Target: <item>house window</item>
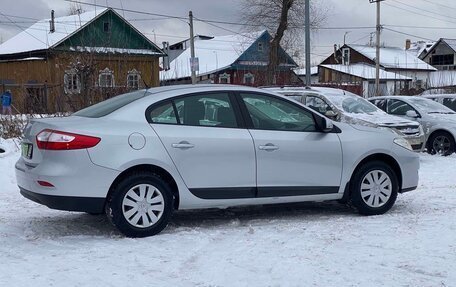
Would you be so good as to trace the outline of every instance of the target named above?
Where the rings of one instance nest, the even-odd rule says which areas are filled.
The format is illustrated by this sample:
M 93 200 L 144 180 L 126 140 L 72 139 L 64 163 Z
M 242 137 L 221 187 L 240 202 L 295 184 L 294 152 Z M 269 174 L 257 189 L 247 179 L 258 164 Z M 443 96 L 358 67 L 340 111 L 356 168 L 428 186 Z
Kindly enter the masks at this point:
M 113 71 L 112 71 L 107 68 L 103 69 L 105 70 L 100 71 L 99 78 L 99 87 L 114 87 L 114 78 Z
M 263 44 L 264 43 L 260 42 L 258 44 L 258 51 L 262 52 L 264 48 Z
M 105 33 L 109 33 L 111 29 L 111 27 L 110 22 L 104 22 L 103 25 L 103 30 Z
M 342 64 L 345 65 L 349 65 L 350 63 L 350 49 L 348 48 L 343 48 L 342 51 Z
M 230 84 L 230 74 L 225 73 L 220 75 L 219 76 L 219 83 L 222 84 Z
M 69 71 L 65 71 L 64 78 L 64 92 L 67 94 L 71 94 L 80 93 L 81 89 L 81 85 L 80 76 L 75 70 L 67 70 Z
M 450 54 L 446 55 L 433 55 L 431 58 L 431 65 L 454 65 L 454 54 Z
M 254 83 L 254 75 L 250 73 L 246 73 L 248 74 L 244 74 L 243 84 L 244 83 L 246 85 L 253 85 Z
M 127 87 L 131 89 L 138 89 L 139 87 L 139 82 L 141 78 L 140 74 L 136 69 L 132 69 L 134 70 L 129 71 L 127 77 Z

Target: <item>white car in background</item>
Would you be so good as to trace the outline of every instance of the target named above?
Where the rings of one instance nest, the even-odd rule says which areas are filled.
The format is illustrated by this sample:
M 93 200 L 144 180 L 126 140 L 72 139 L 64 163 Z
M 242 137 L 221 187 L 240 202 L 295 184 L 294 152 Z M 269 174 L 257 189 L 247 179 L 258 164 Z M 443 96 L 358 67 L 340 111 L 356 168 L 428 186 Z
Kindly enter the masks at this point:
M 431 95 L 423 95 L 424 98 L 427 98 L 439 103 L 456 112 L 456 94 L 433 94 Z
M 336 121 L 379 128 L 377 127 L 391 128 L 408 140 L 414 151 L 421 152 L 424 148 L 425 136 L 422 127 L 418 122 L 389 115 L 365 99 L 353 93 L 339 89 L 319 87 L 306 88 L 304 87 L 276 87 L 264 89 L 281 94 L 289 97 Z
M 428 153 L 434 154 L 438 154 L 446 156 L 455 152 L 456 124 L 456 112 L 432 100 L 418 96 L 388 96 L 384 97 L 374 97 L 369 100 L 383 110 L 390 114 L 395 115 L 420 122 L 423 127 L 426 137 L 426 148 Z

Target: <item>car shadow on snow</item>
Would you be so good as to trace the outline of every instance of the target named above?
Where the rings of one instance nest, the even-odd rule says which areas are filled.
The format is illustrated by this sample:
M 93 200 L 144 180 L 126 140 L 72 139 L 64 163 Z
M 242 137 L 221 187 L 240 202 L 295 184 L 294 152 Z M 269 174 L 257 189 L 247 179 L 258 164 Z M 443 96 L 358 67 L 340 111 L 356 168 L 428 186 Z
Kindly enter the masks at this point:
M 162 233 L 172 234 L 181 231 L 196 230 L 202 232 L 216 228 L 227 226 L 227 227 L 276 224 L 285 221 L 290 223 L 303 221 L 312 222 L 318 221 L 323 222 L 360 217 L 352 208 L 337 202 L 304 202 L 302 203 L 295 203 L 238 207 L 223 209 L 206 209 L 175 212 L 169 225 Z M 57 212 L 47 217 L 37 217 L 27 220 L 25 231 L 26 238 L 49 238 L 73 236 L 88 236 L 123 237 L 110 223 L 105 215 L 91 215 L 82 213 L 66 212 Z M 387 214 L 397 215 L 403 208 L 394 208 Z

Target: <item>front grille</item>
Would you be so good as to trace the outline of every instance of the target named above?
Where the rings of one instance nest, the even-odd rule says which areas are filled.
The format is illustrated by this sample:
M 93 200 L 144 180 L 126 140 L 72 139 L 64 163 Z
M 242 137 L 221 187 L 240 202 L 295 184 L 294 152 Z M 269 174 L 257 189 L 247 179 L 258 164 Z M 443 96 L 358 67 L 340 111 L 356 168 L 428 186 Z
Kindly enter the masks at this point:
M 417 144 L 415 145 L 411 145 L 412 149 L 415 150 L 421 150 L 422 146 L 422 144 Z
M 400 126 L 394 128 L 399 131 L 406 136 L 418 136 L 420 135 L 420 131 L 419 126 Z

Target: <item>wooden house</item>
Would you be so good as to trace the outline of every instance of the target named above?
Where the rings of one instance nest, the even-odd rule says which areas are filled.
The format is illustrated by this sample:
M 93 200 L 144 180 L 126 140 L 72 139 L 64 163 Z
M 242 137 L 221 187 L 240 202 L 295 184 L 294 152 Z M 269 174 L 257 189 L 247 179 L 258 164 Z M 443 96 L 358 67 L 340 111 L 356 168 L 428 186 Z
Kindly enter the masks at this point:
M 319 82 L 325 84 L 355 84 L 359 86 L 363 96 L 367 97 L 375 95 L 375 66 L 376 48 L 370 46 L 350 44 L 346 44 L 341 47 L 323 61 L 319 66 Z M 425 83 L 431 72 L 435 71 L 435 68 L 424 62 L 414 55 L 400 48 L 390 47 L 380 47 L 380 90 L 383 95 L 392 94 L 397 94 L 412 90 L 419 90 L 425 88 Z
M 195 36 L 195 55 L 198 59 L 197 83 L 232 84 L 255 86 L 261 86 L 266 84 L 267 69 L 269 58 L 270 42 L 272 37 L 266 30 L 261 32 L 212 37 L 204 36 Z M 162 84 L 186 84 L 191 83 L 190 54 L 190 49 L 188 43 L 188 39 L 170 46 L 170 54 L 172 58 L 169 65 L 169 70 L 162 71 L 160 77 Z M 274 74 L 274 84 L 281 85 L 302 84 L 301 80 L 292 70 L 298 66 L 294 60 L 280 46 L 279 53 L 279 65 Z
M 159 85 L 159 59 L 164 52 L 115 11 L 107 8 L 74 15 L 54 18 L 53 11 L 51 19 L 42 20 L 0 45 L 0 91 L 10 89 L 13 95 L 13 104 L 16 112 L 44 113 L 59 111 L 72 111 L 129 90 Z

